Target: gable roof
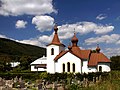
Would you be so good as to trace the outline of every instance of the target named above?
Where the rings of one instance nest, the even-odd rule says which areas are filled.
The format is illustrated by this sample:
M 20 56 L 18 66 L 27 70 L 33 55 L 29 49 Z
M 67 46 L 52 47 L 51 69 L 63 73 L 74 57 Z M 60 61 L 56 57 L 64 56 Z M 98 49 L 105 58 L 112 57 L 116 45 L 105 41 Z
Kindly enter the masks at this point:
M 78 47 L 72 47 L 72 49 L 70 50 L 65 51 L 61 51 L 54 59 L 56 61 L 68 52 L 69 52 L 74 55 L 81 59 L 88 59 L 90 54 L 90 50 L 82 50 Z
M 42 58 L 39 58 L 31 63 L 30 65 L 38 64 L 46 64 L 47 62 L 47 57 L 43 56 Z M 41 62 L 42 62 L 43 63 L 41 63 Z
M 53 59 L 56 61 L 61 57 L 67 53 L 69 51 L 62 51 Z
M 91 53 L 90 59 L 88 63 L 88 66 L 95 66 L 99 63 L 102 62 L 106 63 L 110 63 L 111 62 L 104 54 L 100 52 L 101 53 Z
M 57 32 L 58 30 L 57 25 L 54 26 L 54 31 L 55 31 L 53 39 L 51 43 L 46 46 L 53 45 L 64 46 L 65 48 L 65 45 L 60 42 Z
M 81 52 L 83 59 L 88 59 L 90 55 L 91 51 L 92 50 L 81 50 Z
M 91 50 L 82 50 L 77 46 L 73 47 L 72 46 L 71 52 L 72 50 L 73 54 L 77 55 L 79 58 L 84 59 L 88 59 L 90 54 Z

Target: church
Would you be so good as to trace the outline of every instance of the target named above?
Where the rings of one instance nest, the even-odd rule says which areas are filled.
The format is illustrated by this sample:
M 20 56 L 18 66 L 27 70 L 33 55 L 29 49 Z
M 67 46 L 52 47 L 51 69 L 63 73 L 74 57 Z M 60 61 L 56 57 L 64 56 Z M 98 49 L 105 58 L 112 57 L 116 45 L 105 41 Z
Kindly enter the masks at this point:
M 66 51 L 65 46 L 62 42 L 61 44 L 57 31 L 58 33 L 58 29 L 56 24 L 54 27 L 54 36 L 50 44 L 48 44 L 46 48 L 47 50 L 46 58 L 44 55 L 43 57 L 38 59 L 31 63 L 31 71 L 45 71 L 53 74 L 57 72 L 58 73 L 68 72 L 75 73 L 81 73 L 98 72 L 109 72 L 111 71 L 110 66 L 111 61 L 101 52 L 99 51 L 101 50 L 99 46 L 99 44 L 96 48 L 96 52 L 92 52 L 92 50 L 82 50 L 77 44 L 79 40 L 78 39 L 76 36 L 76 34 L 75 32 L 71 40 L 72 45 L 68 45 L 68 49 Z

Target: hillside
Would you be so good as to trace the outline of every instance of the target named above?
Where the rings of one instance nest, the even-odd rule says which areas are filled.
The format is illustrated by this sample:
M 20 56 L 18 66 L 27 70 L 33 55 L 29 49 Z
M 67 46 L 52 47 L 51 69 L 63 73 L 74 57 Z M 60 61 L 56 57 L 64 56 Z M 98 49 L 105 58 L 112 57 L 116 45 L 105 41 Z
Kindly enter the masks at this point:
M 26 44 L 22 44 L 8 39 L 0 38 L 0 60 L 3 60 L 3 57 L 5 60 L 6 57 L 9 57 L 9 60 L 13 59 L 12 60 L 17 58 L 21 58 L 23 56 L 30 56 L 30 57 L 35 59 L 43 56 L 44 54 L 45 56 L 46 50 L 47 49 L 40 47 Z

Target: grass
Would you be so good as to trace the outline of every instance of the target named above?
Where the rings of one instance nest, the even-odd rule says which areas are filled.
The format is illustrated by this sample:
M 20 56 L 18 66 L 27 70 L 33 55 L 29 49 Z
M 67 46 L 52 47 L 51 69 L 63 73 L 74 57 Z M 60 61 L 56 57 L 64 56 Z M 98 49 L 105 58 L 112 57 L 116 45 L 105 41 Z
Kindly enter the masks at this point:
M 108 76 L 106 77 L 108 78 L 104 78 L 104 81 L 97 83 L 94 85 L 87 87 L 79 88 L 79 86 L 71 86 L 71 89 L 69 90 L 120 90 L 120 71 L 113 71 L 111 72 L 110 72 Z

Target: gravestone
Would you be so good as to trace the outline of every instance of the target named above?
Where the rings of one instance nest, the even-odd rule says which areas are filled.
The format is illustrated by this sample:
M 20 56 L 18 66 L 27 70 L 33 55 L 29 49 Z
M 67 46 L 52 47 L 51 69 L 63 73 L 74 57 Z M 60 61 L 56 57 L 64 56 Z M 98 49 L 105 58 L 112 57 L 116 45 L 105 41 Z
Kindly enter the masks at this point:
M 95 77 L 93 77 L 93 83 L 95 83 Z
M 3 86 L 3 81 L 1 77 L 0 78 L 0 86 Z
M 57 86 L 56 82 L 53 82 L 53 87 L 52 88 L 53 90 L 57 90 Z
M 18 78 L 17 75 L 14 79 L 14 83 L 18 82 Z
M 38 83 L 38 90 L 42 90 L 42 86 L 43 86 L 41 82 L 39 85 Z
M 12 88 L 7 85 L 3 87 L 2 90 L 12 90 Z
M 99 80 L 101 83 L 102 79 L 101 74 L 99 77 Z
M 5 84 L 5 80 L 0 77 L 0 86 L 4 86 Z
M 88 87 L 88 79 L 86 77 L 85 82 L 85 87 Z
M 86 78 L 84 76 L 83 81 L 83 87 L 85 87 L 86 82 Z
M 20 77 L 19 80 L 19 82 L 22 82 L 22 77 Z
M 96 77 L 96 84 L 100 83 L 99 82 L 98 77 Z
M 25 88 L 25 83 L 24 82 L 20 82 L 20 88 Z

